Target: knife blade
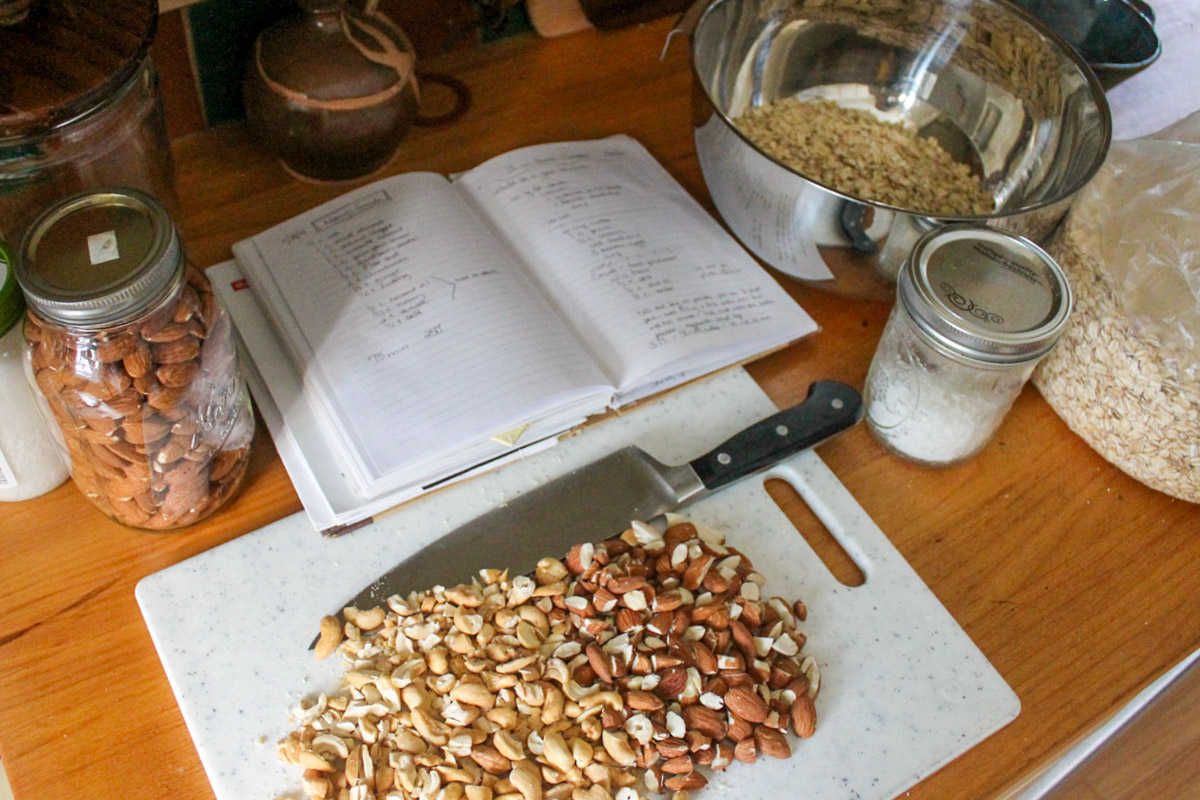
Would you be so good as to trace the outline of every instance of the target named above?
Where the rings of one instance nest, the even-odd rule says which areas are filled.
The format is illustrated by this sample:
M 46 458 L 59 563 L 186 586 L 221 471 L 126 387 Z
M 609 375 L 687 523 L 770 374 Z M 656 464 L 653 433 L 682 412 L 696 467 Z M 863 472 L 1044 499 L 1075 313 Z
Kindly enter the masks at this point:
M 512 575 L 531 572 L 542 557 L 564 555 L 575 543 L 600 541 L 624 531 L 633 519 L 648 521 L 708 495 L 747 476 L 760 472 L 853 426 L 863 417 L 860 393 L 844 383 L 825 380 L 812 383 L 804 402 L 757 422 L 690 463 L 666 466 L 636 446 L 626 447 L 531 490 L 459 527 L 381 575 L 343 605 L 365 609 L 384 604 L 388 597 L 439 584 L 447 587 L 467 582 L 483 568 L 507 567 Z M 334 614 L 342 621 L 341 608 Z

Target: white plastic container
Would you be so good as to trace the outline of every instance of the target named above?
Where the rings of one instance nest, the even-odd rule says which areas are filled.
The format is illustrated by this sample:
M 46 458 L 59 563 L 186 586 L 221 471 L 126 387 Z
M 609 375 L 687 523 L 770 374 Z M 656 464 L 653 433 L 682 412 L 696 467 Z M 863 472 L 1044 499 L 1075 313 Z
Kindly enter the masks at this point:
M 0 242 L 0 501 L 20 501 L 36 497 L 62 484 L 69 477 L 66 463 L 38 407 L 38 400 L 27 380 L 24 365 L 24 344 L 21 321 L 24 315 L 24 304 L 12 270 L 9 253 Z

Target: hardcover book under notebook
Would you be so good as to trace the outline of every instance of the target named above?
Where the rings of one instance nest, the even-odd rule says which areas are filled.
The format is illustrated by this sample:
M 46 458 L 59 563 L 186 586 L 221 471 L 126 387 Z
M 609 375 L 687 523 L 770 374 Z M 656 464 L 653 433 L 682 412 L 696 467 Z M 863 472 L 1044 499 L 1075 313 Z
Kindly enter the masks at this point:
M 348 525 L 444 481 L 566 432 L 588 418 L 778 347 L 815 331 L 815 323 L 635 140 L 621 136 L 601 140 L 541 145 L 509 152 L 452 179 L 429 173 L 411 173 L 379 180 L 233 246 L 238 264 L 217 266 L 212 273 L 250 354 L 267 422 L 288 429 L 292 440 L 279 448 L 316 526 Z M 237 292 L 238 267 L 251 292 Z M 309 463 L 326 453 L 337 465 Z M 330 502 L 330 491 L 340 479 L 339 501 Z

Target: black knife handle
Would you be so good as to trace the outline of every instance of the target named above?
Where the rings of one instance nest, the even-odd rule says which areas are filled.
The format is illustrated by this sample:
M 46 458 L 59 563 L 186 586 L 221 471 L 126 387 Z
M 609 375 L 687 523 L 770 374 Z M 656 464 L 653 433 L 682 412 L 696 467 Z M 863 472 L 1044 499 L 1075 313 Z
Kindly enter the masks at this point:
M 825 380 L 811 383 L 806 401 L 771 416 L 747 428 L 690 464 L 707 489 L 714 490 L 778 463 L 788 457 L 814 446 L 857 423 L 863 416 L 862 398 L 857 390 L 840 382 Z

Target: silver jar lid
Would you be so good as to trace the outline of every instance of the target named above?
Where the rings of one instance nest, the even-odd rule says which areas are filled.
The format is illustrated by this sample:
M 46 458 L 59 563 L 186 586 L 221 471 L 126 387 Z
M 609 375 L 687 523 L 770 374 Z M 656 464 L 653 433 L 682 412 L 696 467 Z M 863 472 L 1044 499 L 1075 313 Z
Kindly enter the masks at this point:
M 1035 361 L 1052 349 L 1061 334 L 1072 307 L 1072 292 L 1063 270 L 1044 250 L 1023 237 L 979 226 L 950 226 L 928 233 L 918 240 L 898 279 L 898 298 L 925 338 L 948 355 L 986 363 L 1011 364 Z
M 150 195 L 132 188 L 87 192 L 68 197 L 43 212 L 26 232 L 17 264 L 17 277 L 30 307 L 47 320 L 69 326 L 98 327 L 130 320 L 162 299 L 173 288 L 183 274 L 182 246 L 175 228 L 165 208 Z

